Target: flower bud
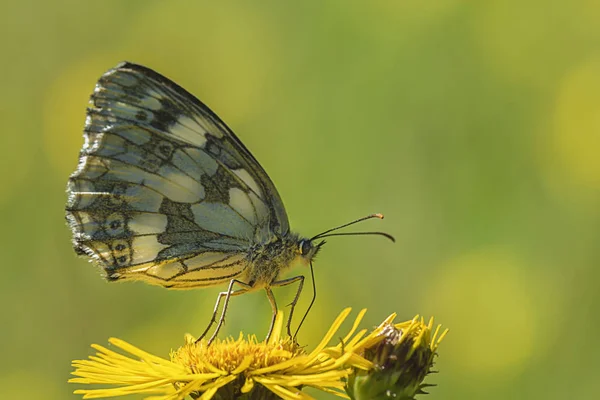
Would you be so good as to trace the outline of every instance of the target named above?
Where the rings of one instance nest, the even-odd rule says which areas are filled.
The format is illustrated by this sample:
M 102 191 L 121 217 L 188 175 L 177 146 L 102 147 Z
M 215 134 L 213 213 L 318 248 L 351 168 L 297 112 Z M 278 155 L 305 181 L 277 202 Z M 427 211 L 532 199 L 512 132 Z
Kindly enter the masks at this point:
M 415 318 L 411 321 L 394 325 L 390 323 L 386 324 L 381 331 L 379 341 L 364 350 L 362 356 L 373 364 L 372 368 L 368 370 L 355 369 L 348 379 L 346 390 L 349 396 L 354 400 L 365 400 L 392 399 L 403 400 L 414 399 L 414 395 L 427 393 L 422 389 L 432 385 L 423 384 L 423 380 L 431 371 L 437 347 L 446 332 L 435 340 L 440 328 L 439 325 L 432 337 L 433 320 L 426 326 L 422 319 Z

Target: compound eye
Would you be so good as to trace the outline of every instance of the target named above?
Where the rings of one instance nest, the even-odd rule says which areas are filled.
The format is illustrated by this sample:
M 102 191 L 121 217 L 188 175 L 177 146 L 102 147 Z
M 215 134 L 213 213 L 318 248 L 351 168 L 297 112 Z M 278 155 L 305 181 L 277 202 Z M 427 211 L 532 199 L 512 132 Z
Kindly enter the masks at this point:
M 308 240 L 302 240 L 299 245 L 300 251 L 303 256 L 307 255 L 311 250 L 312 248 L 312 243 Z

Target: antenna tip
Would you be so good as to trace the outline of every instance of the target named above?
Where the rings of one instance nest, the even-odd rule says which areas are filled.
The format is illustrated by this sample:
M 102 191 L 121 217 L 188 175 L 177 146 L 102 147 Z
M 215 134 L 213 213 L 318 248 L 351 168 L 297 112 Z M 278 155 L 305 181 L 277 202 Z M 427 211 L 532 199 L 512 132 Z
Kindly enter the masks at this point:
M 381 219 L 384 219 L 384 215 L 380 213 L 375 213 L 377 214 L 373 214 L 373 218 L 374 217 Z

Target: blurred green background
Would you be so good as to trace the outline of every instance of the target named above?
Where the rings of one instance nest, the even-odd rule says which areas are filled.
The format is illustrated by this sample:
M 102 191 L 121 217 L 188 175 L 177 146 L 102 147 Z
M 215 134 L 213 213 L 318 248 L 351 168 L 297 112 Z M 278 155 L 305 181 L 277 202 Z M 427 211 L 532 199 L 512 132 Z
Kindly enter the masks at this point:
M 143 64 L 166 75 L 203 100 L 230 125 L 268 171 L 285 202 L 293 229 L 308 236 L 372 212 L 385 213 L 386 220 L 367 222 L 357 229 L 380 229 L 397 236 L 396 245 L 374 237 L 332 238 L 315 264 L 319 298 L 299 337 L 311 348 L 343 307 L 369 308 L 363 327 L 373 326 L 395 311 L 403 321 L 418 313 L 435 318 L 451 331 L 441 346 L 437 374 L 430 377 L 432 399 L 597 399 L 600 395 L 598 374 L 600 282 L 600 23 L 599 1 L 386 1 L 226 2 L 87 1 L 3 2 L 0 6 L 1 81 L 0 192 L 2 275 L 0 282 L 1 342 L 0 391 L 3 399 L 76 399 L 69 383 L 70 361 L 91 355 L 90 343 L 104 344 L 113 335 L 163 356 L 181 343 L 185 331 L 198 335 L 205 326 L 219 288 L 174 292 L 140 283 L 110 284 L 101 279 L 98 269 L 74 255 L 64 217 L 65 183 L 76 165 L 88 97 L 101 74 L 124 59 Z M 271 311 L 263 291 L 232 300 L 224 335 L 245 331 L 265 335 Z M 280 306 L 292 300 L 293 288 L 276 290 Z M 311 290 L 306 290 L 300 310 L 308 304 Z

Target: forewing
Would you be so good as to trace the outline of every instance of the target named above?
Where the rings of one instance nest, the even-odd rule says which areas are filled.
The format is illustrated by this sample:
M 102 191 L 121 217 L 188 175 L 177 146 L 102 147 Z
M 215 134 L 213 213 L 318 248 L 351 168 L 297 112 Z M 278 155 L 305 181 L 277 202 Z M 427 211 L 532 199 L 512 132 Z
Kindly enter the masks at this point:
M 246 267 L 245 255 L 254 238 L 270 234 L 286 234 L 289 227 L 284 207 L 274 186 L 260 165 L 227 126 L 200 101 L 170 80 L 147 68 L 124 62 L 101 77 L 91 97 L 84 133 L 85 142 L 80 154 L 79 166 L 69 179 L 68 190 L 67 218 L 73 232 L 73 242 L 77 251 L 93 257 L 106 271 L 109 279 L 141 279 L 166 286 L 181 287 L 218 284 L 239 275 Z

